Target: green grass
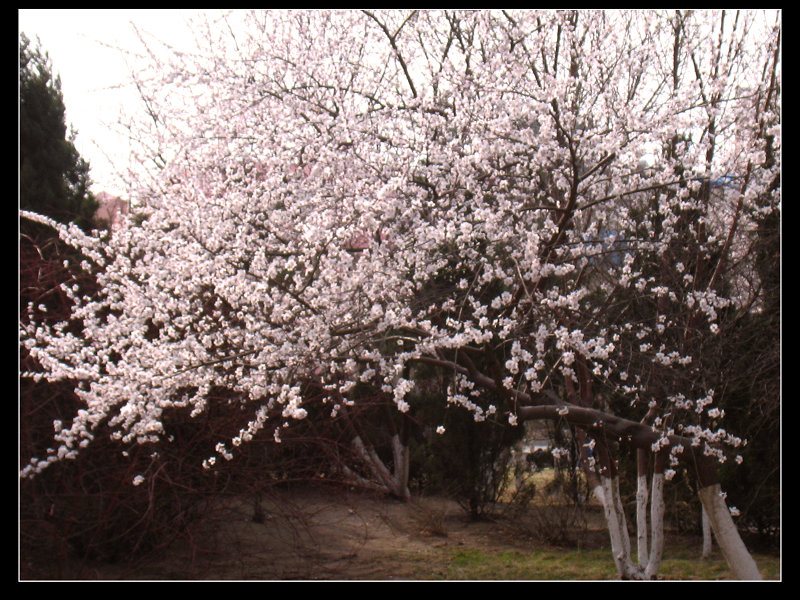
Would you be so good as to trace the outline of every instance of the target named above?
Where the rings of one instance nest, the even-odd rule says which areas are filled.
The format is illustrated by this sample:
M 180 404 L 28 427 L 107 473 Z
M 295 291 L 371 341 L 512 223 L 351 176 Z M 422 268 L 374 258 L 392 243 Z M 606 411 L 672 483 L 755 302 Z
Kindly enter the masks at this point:
M 475 549 L 464 549 L 453 552 L 446 574 L 446 579 L 505 580 L 600 580 L 617 578 L 613 562 L 608 552 L 575 550 L 571 552 L 549 551 L 505 551 L 496 553 Z
M 613 580 L 618 578 L 610 550 L 606 549 L 586 550 L 561 550 L 557 549 L 522 551 L 490 551 L 477 548 L 462 547 L 457 549 L 440 549 L 436 554 L 419 559 L 419 564 L 405 576 L 416 579 L 469 580 Z M 679 548 L 664 553 L 670 557 L 663 559 L 659 573 L 659 579 L 670 580 L 715 580 L 732 579 L 727 565 L 721 556 L 713 555 L 707 559 L 689 556 L 696 553 L 696 548 L 689 551 Z M 780 579 L 780 558 L 772 556 L 754 555 L 764 579 Z M 688 556 L 680 556 L 682 551 Z
M 610 549 L 581 550 L 577 549 L 560 549 L 537 550 L 532 548 L 530 552 L 492 552 L 479 549 L 458 549 L 448 559 L 447 567 L 443 572 L 444 579 L 549 580 L 601 580 L 618 578 Z M 659 579 L 674 580 L 711 580 L 732 579 L 728 565 L 717 549 L 708 559 L 701 559 L 699 546 L 688 546 L 674 543 L 665 547 L 658 575 Z M 780 557 L 766 554 L 752 554 L 764 579 L 780 580 Z M 530 476 L 528 480 L 535 482 L 537 490 L 544 489 L 554 478 L 554 469 L 544 469 Z
M 405 579 L 428 580 L 462 580 L 483 581 L 518 580 L 527 581 L 586 581 L 617 580 L 618 576 L 610 548 L 577 549 L 573 548 L 537 547 L 536 542 L 531 542 L 530 549 L 495 550 L 465 545 L 435 548 L 424 555 L 415 556 L 404 553 L 401 571 L 393 575 Z M 733 580 L 726 562 L 717 548 L 707 559 L 700 558 L 700 541 L 687 544 L 676 538 L 666 544 L 658 574 L 659 580 L 696 581 Z M 754 553 L 754 557 L 764 580 L 777 580 L 781 579 L 780 556 Z M 536 473 L 529 478 L 542 490 L 553 480 L 553 469 L 546 469 Z M 509 494 L 504 500 L 508 501 L 513 497 Z M 632 559 L 636 559 L 634 547 Z M 392 558 L 386 557 L 390 564 Z

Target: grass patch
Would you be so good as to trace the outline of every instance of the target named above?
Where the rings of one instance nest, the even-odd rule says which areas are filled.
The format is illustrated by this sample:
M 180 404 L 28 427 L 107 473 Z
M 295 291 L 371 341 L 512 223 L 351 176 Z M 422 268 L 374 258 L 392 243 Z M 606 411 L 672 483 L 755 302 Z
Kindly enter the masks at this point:
M 571 550 L 494 551 L 465 547 L 456 549 L 443 548 L 433 555 L 420 558 L 415 568 L 405 574 L 407 578 L 425 580 L 528 580 L 597 581 L 618 579 L 616 569 L 609 549 Z M 681 552 L 697 554 L 684 549 L 675 548 L 675 552 L 665 552 L 673 556 L 663 559 L 658 579 L 669 580 L 688 580 L 703 581 L 732 579 L 729 569 L 721 555 L 713 554 L 710 558 L 702 559 L 697 556 L 680 556 Z M 775 556 L 755 555 L 755 559 L 765 579 L 780 579 L 780 558 Z
M 477 549 L 463 549 L 454 552 L 447 570 L 447 579 L 504 580 L 603 580 L 616 578 L 616 571 L 608 551 L 589 551 L 577 550 L 569 552 L 553 551 L 537 551 L 529 552 L 515 551 L 489 552 Z

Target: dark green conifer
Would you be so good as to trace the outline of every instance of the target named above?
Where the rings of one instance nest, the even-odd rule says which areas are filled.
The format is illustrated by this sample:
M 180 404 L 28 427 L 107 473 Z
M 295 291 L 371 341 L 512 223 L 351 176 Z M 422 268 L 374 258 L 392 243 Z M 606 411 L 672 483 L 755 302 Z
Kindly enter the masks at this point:
M 98 204 L 90 190 L 89 164 L 81 157 L 74 145 L 76 132 L 68 130 L 65 117 L 66 111 L 59 77 L 53 75 L 50 58 L 38 43 L 34 46 L 24 33 L 20 35 L 19 56 L 19 196 L 20 208 L 46 215 L 60 222 L 73 222 L 86 229 L 90 227 Z

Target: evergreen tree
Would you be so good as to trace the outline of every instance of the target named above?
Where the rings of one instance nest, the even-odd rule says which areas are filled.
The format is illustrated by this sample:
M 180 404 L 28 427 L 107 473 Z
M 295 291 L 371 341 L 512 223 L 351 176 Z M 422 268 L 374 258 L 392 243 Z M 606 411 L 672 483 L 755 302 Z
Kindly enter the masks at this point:
M 62 95 L 60 78 L 53 75 L 50 59 L 38 43 L 34 46 L 24 33 L 20 35 L 19 58 L 19 126 L 20 208 L 44 214 L 62 222 L 74 222 L 84 228 L 88 228 L 98 204 L 90 190 L 89 165 L 79 154 L 74 145 L 75 131 L 68 131 L 65 119 L 65 106 Z

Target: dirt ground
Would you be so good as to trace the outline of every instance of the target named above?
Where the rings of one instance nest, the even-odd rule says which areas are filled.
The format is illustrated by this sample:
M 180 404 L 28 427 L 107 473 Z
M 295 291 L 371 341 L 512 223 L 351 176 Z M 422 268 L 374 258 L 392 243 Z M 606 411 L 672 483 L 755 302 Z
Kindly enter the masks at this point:
M 456 502 L 438 498 L 417 498 L 408 503 L 362 493 L 305 490 L 301 493 L 276 493 L 261 499 L 258 509 L 253 501 L 226 501 L 168 548 L 140 564 L 82 565 L 78 579 L 131 580 L 410 580 L 430 578 L 446 569 L 446 548 L 480 548 L 485 551 L 506 550 L 530 550 L 532 540 L 508 518 L 472 521 Z M 608 534 L 598 529 L 595 544 L 602 544 Z
M 290 581 L 294 580 L 351 581 L 431 580 L 452 578 L 454 558 L 511 553 L 526 555 L 535 551 L 564 551 L 602 549 L 602 553 L 611 552 L 600 506 L 588 505 L 564 519 L 566 504 L 540 500 L 516 514 L 512 505 L 499 506 L 492 519 L 470 520 L 463 508 L 453 501 L 440 498 L 417 498 L 404 502 L 361 492 L 313 488 L 271 492 L 257 502 L 252 498 L 215 500 L 212 509 L 203 511 L 202 519 L 191 524 L 176 540 L 138 561 L 92 562 L 76 556 L 62 557 L 53 547 L 33 561 L 21 558 L 21 580 L 206 581 Z M 667 535 L 670 548 L 700 548 L 701 539 L 672 532 Z M 571 538 L 560 542 L 542 539 L 541 532 L 564 531 Z

